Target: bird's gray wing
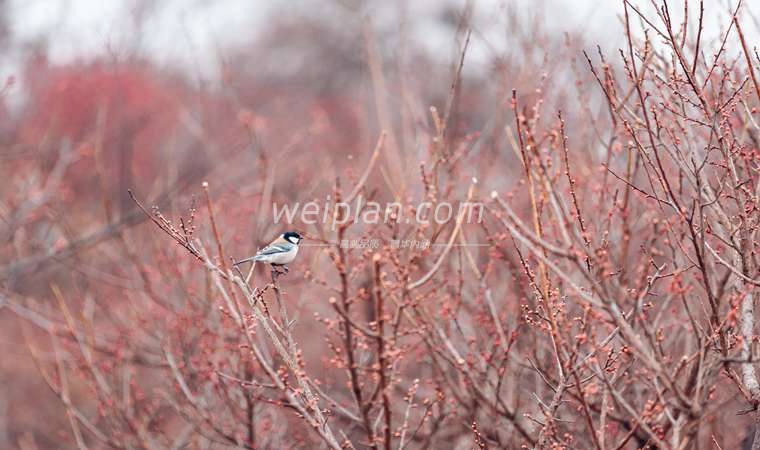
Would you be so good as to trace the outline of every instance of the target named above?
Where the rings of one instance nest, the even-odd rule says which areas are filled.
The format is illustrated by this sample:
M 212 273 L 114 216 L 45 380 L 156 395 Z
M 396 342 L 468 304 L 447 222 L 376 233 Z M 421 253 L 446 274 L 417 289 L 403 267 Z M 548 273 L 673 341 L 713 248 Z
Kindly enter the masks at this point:
M 234 265 L 239 265 L 251 261 L 260 261 L 265 257 L 282 253 L 286 253 L 292 249 L 294 245 L 290 243 L 284 242 L 278 242 L 267 246 L 258 251 L 255 255 L 236 262 Z
M 293 244 L 283 243 L 279 243 L 277 244 L 273 244 L 266 247 L 257 252 L 256 256 L 265 256 L 288 252 L 292 249 Z

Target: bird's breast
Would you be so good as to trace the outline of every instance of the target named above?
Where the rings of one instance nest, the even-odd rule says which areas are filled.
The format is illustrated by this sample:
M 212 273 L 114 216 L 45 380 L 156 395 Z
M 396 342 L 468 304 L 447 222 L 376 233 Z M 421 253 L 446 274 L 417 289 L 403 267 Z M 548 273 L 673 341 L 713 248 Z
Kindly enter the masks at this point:
M 281 265 L 287 264 L 293 261 L 293 260 L 297 254 L 298 250 L 298 246 L 294 246 L 286 252 L 278 253 L 273 255 L 269 258 L 267 262 L 275 264 L 283 264 Z

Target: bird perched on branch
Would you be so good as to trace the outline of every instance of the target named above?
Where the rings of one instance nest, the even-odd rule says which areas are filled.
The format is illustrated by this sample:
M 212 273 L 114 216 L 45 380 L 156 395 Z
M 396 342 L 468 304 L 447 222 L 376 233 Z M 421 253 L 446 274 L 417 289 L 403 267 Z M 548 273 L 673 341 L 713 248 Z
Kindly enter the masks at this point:
M 275 272 L 278 267 L 282 266 L 285 272 L 288 272 L 287 264 L 291 263 L 297 255 L 300 241 L 304 238 L 298 233 L 293 231 L 288 231 L 281 235 L 265 247 L 261 249 L 253 256 L 234 263 L 235 266 L 251 261 L 269 263 Z

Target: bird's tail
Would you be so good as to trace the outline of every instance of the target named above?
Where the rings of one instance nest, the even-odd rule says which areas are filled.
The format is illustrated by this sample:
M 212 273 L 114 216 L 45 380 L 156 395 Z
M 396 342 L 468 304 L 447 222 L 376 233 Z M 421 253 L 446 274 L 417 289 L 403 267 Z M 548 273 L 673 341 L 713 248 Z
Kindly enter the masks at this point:
M 241 260 L 234 263 L 233 266 L 237 266 L 248 262 L 254 261 L 258 261 L 258 255 L 254 255 L 254 256 L 249 257 Z

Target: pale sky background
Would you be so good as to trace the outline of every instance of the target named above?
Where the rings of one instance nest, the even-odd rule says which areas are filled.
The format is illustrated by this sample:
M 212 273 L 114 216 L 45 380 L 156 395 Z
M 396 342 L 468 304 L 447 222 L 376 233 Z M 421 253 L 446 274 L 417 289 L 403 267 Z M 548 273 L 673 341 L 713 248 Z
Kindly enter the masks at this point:
M 48 35 L 49 57 L 53 63 L 64 63 L 78 59 L 88 59 L 110 52 L 121 54 L 137 49 L 160 65 L 189 71 L 194 77 L 213 82 L 217 78 L 219 55 L 226 48 L 244 45 L 252 41 L 266 21 L 294 15 L 306 16 L 316 14 L 329 18 L 331 9 L 350 3 L 363 4 L 353 0 L 316 0 L 273 1 L 231 0 L 218 1 L 198 0 L 125 1 L 105 0 L 9 0 L 7 11 L 13 45 L 10 51 L 0 57 L 0 83 L 17 73 L 30 44 Z M 611 52 L 620 47 L 624 42 L 616 29 L 622 9 L 622 0 L 545 0 L 540 7 L 530 0 L 476 0 L 475 5 L 475 19 L 480 31 L 491 46 L 506 45 L 503 14 L 509 8 L 527 16 L 537 14 L 549 28 L 558 31 L 582 30 L 591 49 L 598 43 Z M 450 57 L 454 36 L 439 26 L 434 13 L 444 4 L 460 10 L 465 2 L 454 0 L 419 0 L 406 2 L 400 1 L 373 2 L 362 10 L 362 14 L 371 15 L 377 24 L 386 19 L 393 25 L 402 3 L 415 23 L 412 31 L 414 40 L 428 47 L 432 53 Z M 706 0 L 711 12 L 705 19 L 707 37 L 715 34 L 720 24 L 729 21 L 728 7 L 736 0 Z M 489 51 L 482 39 L 475 38 L 468 54 L 466 70 L 477 70 L 486 59 Z M 760 37 L 757 21 L 747 16 L 745 30 L 751 47 Z M 760 1 L 745 1 L 743 8 L 756 18 L 760 17 Z M 15 104 L 23 100 L 23 86 L 16 86 L 10 94 Z M 674 15 L 680 16 L 683 1 L 669 0 Z M 650 0 L 641 0 L 634 2 L 651 11 Z M 135 12 L 143 4 L 141 19 L 135 19 Z M 696 12 L 699 1 L 690 0 Z

